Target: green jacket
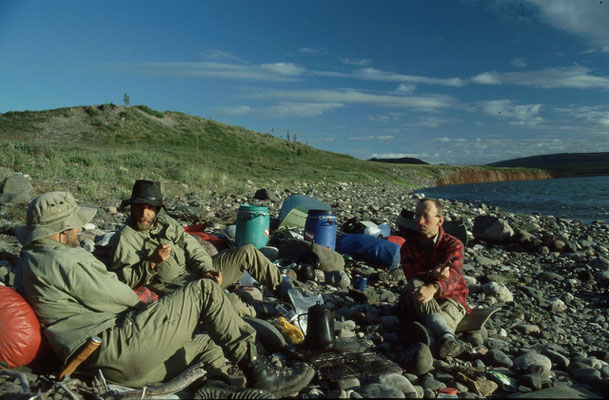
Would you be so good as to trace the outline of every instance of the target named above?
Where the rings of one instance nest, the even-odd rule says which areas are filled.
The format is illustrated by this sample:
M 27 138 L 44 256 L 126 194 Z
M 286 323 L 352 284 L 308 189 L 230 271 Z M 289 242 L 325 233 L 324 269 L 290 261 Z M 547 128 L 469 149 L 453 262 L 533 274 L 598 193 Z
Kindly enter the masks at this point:
M 131 288 L 119 281 L 114 273 L 108 272 L 104 264 L 83 249 L 68 246 L 51 239 L 45 238 L 33 242 L 23 248 L 18 261 L 16 271 L 15 288 L 23 295 L 33 308 L 42 326 L 49 343 L 57 356 L 64 362 L 89 338 L 116 324 L 119 314 L 126 312 L 140 301 Z
M 110 245 L 114 251 L 113 258 L 109 269 L 117 274 L 120 279 L 131 287 L 148 286 L 160 294 L 164 294 L 172 291 L 195 279 L 200 279 L 204 273 L 214 270 L 211 257 L 203 247 L 190 234 L 186 233 L 181 225 L 167 214 L 158 214 L 156 224 L 151 230 L 140 231 L 136 230 L 131 223 L 125 225 L 112 237 Z M 171 254 L 170 258 L 152 268 L 149 258 L 152 253 L 161 242 L 171 244 Z

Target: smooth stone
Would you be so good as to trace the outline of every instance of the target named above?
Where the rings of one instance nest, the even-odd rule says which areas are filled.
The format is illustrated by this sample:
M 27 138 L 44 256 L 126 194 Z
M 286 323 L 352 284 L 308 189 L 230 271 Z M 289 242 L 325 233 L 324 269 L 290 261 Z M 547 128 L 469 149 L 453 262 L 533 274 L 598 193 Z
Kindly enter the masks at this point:
M 408 398 L 410 394 L 416 394 L 416 390 L 412 383 L 404 376 L 400 374 L 396 373 L 386 374 L 379 377 L 379 383 L 387 386 L 392 387 L 404 393 Z
M 428 373 L 423 378 L 421 383 L 424 388 L 427 389 L 434 391 L 437 391 L 438 389 L 446 387 L 446 385 L 442 382 L 435 379 L 434 376 Z
M 552 364 L 551 360 L 546 356 L 542 354 L 534 352 L 528 352 L 517 357 L 513 361 L 513 366 L 518 370 L 530 371 L 532 366 L 540 366 L 542 371 L 538 371 L 545 375 L 549 375 L 551 370 Z
M 537 333 L 541 332 L 539 326 L 535 325 L 527 324 L 522 324 L 520 325 L 516 325 L 515 328 L 516 329 L 525 334 L 530 334 Z
M 603 397 L 593 392 L 589 389 L 581 385 L 563 385 L 559 386 L 555 386 L 537 391 L 532 391 L 510 395 L 509 398 L 521 398 L 525 399 L 529 398 L 538 399 L 573 399 L 577 398 L 596 399 L 603 399 Z
M 348 289 L 351 285 L 351 280 L 347 274 L 344 270 L 335 270 L 326 273 L 326 282 L 331 285 L 337 287 L 341 289 Z
M 344 390 L 349 389 L 356 388 L 360 386 L 360 380 L 357 378 L 351 378 L 347 379 L 341 379 L 336 382 L 338 389 Z
M 377 383 L 373 383 L 362 387 L 357 391 L 365 398 L 392 398 L 397 399 L 402 398 L 406 398 L 405 394 L 401 391 L 389 386 Z
M 602 380 L 600 371 L 593 368 L 578 368 L 571 371 L 571 376 L 580 382 L 587 385 L 594 386 L 598 385 Z
M 491 349 L 484 357 L 484 361 L 487 365 L 495 367 L 499 367 L 512 368 L 513 363 L 509 356 L 502 351 L 497 349 Z
M 542 350 L 542 354 L 548 357 L 552 362 L 555 365 L 562 369 L 569 367 L 570 361 L 568 358 L 557 352 L 549 349 L 544 349 L 546 350 Z
M 419 376 L 427 373 L 433 369 L 433 357 L 429 347 L 421 343 L 413 343 L 407 347 L 403 354 L 400 357 L 400 364 L 405 368 L 407 372 Z
M 489 282 L 483 286 L 483 292 L 487 295 L 495 297 L 498 301 L 503 302 L 509 302 L 513 301 L 513 296 L 509 289 L 505 285 L 501 283 L 495 282 Z
M 488 397 L 492 395 L 499 387 L 497 383 L 493 381 L 485 379 L 477 379 L 476 382 L 477 383 L 479 388 L 480 388 L 481 395 L 484 397 Z
M 520 376 L 518 380 L 520 384 L 523 384 L 534 390 L 539 390 L 549 386 L 551 384 L 551 380 L 549 377 L 539 374 L 528 374 Z

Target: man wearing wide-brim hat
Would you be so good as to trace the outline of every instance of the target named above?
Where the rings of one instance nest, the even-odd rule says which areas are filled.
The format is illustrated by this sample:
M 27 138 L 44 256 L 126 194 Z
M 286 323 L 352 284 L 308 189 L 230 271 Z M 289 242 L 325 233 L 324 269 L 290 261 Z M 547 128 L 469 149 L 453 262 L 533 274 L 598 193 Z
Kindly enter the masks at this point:
M 80 208 L 71 194 L 63 192 L 49 192 L 36 197 L 30 204 L 27 211 L 27 224 L 17 230 L 17 236 L 23 247 L 16 269 L 15 287 L 32 306 L 42 326 L 51 348 L 60 360 L 65 364 L 91 336 L 101 337 L 102 345 L 79 367 L 79 372 L 93 374 L 99 369 L 110 382 L 131 386 L 140 386 L 172 379 L 193 363 L 202 362 L 207 371 L 224 368 L 224 356 L 238 364 L 244 372 L 249 386 L 269 391 L 281 397 L 298 391 L 308 384 L 314 374 L 311 367 L 302 363 L 282 369 L 270 364 L 264 356 L 257 353 L 255 342 L 255 331 L 235 313 L 222 289 L 209 279 L 196 280 L 146 307 L 130 287 L 122 282 L 90 253 L 78 246 L 78 230 L 93 218 L 96 209 Z
M 122 202 L 121 206 L 131 206 L 131 213 L 127 222 L 111 240 L 111 246 L 114 250 L 110 270 L 116 272 L 119 278 L 133 288 L 145 286 L 162 295 L 170 292 L 196 279 L 205 278 L 212 279 L 224 289 L 237 281 L 245 271 L 265 286 L 277 292 L 283 298 L 291 285 L 276 266 L 256 248 L 248 243 L 234 250 L 223 252 L 212 257 L 177 221 L 161 211 L 164 205 L 160 183 L 148 180 L 137 180 L 132 189 L 132 196 Z M 236 296 L 231 296 L 231 301 L 240 315 L 253 317 L 255 312 L 249 307 L 240 302 Z

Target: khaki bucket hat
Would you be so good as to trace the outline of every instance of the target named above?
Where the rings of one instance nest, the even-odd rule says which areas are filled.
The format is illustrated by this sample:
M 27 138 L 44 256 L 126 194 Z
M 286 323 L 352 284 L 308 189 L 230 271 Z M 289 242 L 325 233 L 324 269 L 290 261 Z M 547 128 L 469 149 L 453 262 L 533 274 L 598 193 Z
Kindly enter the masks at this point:
M 28 205 L 26 225 L 21 227 L 16 230 L 16 235 L 20 243 L 25 246 L 35 240 L 70 229 L 79 228 L 90 222 L 97 210 L 93 208 L 79 207 L 71 193 L 55 191 L 42 194 L 37 197 Z

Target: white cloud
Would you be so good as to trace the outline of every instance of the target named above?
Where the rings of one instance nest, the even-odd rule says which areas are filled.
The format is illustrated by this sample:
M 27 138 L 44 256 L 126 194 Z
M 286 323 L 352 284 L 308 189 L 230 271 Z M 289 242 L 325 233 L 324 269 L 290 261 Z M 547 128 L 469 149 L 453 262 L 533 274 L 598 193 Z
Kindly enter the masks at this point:
M 218 107 L 218 109 L 219 113 L 229 115 L 244 115 L 249 114 L 255 111 L 253 107 L 247 106 L 221 106 L 223 107 Z
M 300 75 L 305 74 L 305 69 L 292 63 L 281 62 L 269 64 L 255 65 L 240 65 L 217 62 L 146 62 L 142 63 L 122 63 L 106 64 L 105 66 L 118 71 L 127 73 L 149 75 L 159 75 L 182 76 L 200 77 L 220 79 L 250 80 L 253 81 L 290 81 L 299 79 Z
M 305 70 L 304 68 L 291 63 L 281 62 L 277 62 L 279 63 L 265 64 L 260 65 L 261 68 L 281 75 L 288 76 L 297 76 L 302 74 Z
M 501 84 L 501 79 L 498 73 L 494 72 L 485 72 L 477 75 L 472 78 L 471 79 L 472 82 L 480 84 L 491 84 L 495 85 L 497 84 Z
M 454 119 L 447 119 L 435 117 L 427 117 L 421 119 L 417 121 L 408 122 L 404 124 L 404 127 L 413 128 L 436 128 L 443 125 L 454 123 L 458 120 Z
M 384 122 L 382 123 L 394 121 L 396 119 L 388 115 L 380 114 L 376 114 L 374 115 L 370 115 L 368 116 L 368 120 L 374 122 Z
M 214 61 L 219 61 L 226 60 L 235 61 L 239 63 L 245 63 L 244 60 L 230 53 L 223 51 L 215 49 L 209 49 L 199 52 L 199 53 L 204 59 Z
M 453 87 L 460 87 L 465 85 L 465 82 L 460 78 L 450 78 L 446 79 L 440 78 L 433 78 L 410 75 L 406 75 L 390 72 L 383 71 L 373 68 L 363 68 L 352 72 L 352 76 L 356 78 L 373 81 L 394 82 L 405 82 L 422 84 L 439 85 Z
M 289 100 L 293 101 L 350 104 L 361 104 L 389 108 L 403 108 L 424 111 L 431 111 L 435 110 L 460 107 L 460 103 L 451 96 L 443 95 L 429 95 L 407 96 L 386 95 L 372 94 L 352 89 L 335 90 L 319 89 L 312 89 L 310 90 L 268 90 L 250 93 L 247 97 L 259 99 L 269 98 L 286 101 Z
M 573 105 L 573 106 L 562 108 L 554 108 L 552 111 L 561 116 L 577 120 L 578 124 L 577 126 L 581 126 L 582 120 L 587 129 L 598 127 L 604 128 L 609 125 L 609 106 L 581 106 Z M 607 132 L 608 136 L 609 132 Z
M 343 104 L 335 103 L 317 103 L 303 102 L 299 103 L 291 102 L 284 102 L 279 104 L 271 106 L 264 110 L 265 116 L 273 118 L 298 117 L 311 117 L 320 115 L 327 111 L 330 111 L 344 106 Z
M 404 93 L 409 94 L 414 92 L 416 88 L 416 85 L 414 84 L 409 84 L 401 83 L 396 90 L 396 92 L 400 93 Z
M 361 59 L 349 57 L 340 57 L 338 58 L 343 64 L 357 66 L 363 67 L 371 64 L 371 59 Z
M 426 155 L 424 155 L 411 153 L 373 153 L 369 156 L 372 158 L 381 158 L 385 159 L 390 158 L 419 158 Z
M 591 41 L 594 46 L 603 51 L 609 51 L 609 24 L 608 20 L 609 10 L 609 5 L 607 1 L 591 0 L 553 0 L 549 1 L 543 0 L 526 0 L 528 3 L 533 4 L 539 8 L 543 20 L 557 29 L 567 31 L 583 37 Z
M 324 48 L 313 48 L 303 47 L 298 50 L 301 53 L 309 55 L 322 55 L 327 53 L 327 50 Z
M 521 58 L 516 58 L 511 61 L 510 64 L 511 65 L 515 67 L 522 68 L 523 68 L 528 66 L 528 64 L 524 58 L 520 57 Z
M 479 103 L 482 110 L 489 115 L 500 118 L 507 118 L 515 121 L 510 122 L 514 125 L 525 126 L 534 126 L 544 121 L 538 115 L 542 107 L 540 104 L 518 105 L 514 104 L 511 100 L 492 100 Z
M 547 68 L 542 70 L 523 72 L 512 72 L 503 74 L 502 77 L 506 82 L 519 85 L 547 88 L 563 88 L 586 89 L 594 89 L 609 90 L 609 78 L 605 77 L 595 76 L 589 74 L 590 70 L 588 68 L 576 66 L 576 67 Z
M 391 135 L 373 135 L 369 136 L 355 137 L 356 136 L 349 137 L 350 140 L 357 141 L 386 141 L 391 140 L 395 137 Z

